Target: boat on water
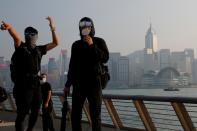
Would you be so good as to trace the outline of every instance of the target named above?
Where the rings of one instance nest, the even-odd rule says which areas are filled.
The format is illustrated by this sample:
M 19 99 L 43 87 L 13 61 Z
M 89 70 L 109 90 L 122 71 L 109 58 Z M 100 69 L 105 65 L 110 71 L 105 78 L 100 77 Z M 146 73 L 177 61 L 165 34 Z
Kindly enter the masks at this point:
M 165 88 L 164 91 L 179 91 L 180 89 L 173 87 L 168 87 L 170 88 Z
M 179 84 L 178 80 L 173 79 L 172 82 L 171 80 L 168 87 L 163 90 L 165 91 L 179 91 L 179 87 L 178 89 L 179 85 Z

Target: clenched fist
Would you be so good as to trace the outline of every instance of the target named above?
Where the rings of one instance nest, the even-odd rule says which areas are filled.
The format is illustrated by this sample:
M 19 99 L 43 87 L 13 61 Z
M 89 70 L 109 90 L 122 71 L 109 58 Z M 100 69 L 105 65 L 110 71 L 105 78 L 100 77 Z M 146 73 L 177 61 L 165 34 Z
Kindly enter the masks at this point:
M 9 30 L 11 27 L 11 25 L 2 21 L 1 28 L 1 30 Z

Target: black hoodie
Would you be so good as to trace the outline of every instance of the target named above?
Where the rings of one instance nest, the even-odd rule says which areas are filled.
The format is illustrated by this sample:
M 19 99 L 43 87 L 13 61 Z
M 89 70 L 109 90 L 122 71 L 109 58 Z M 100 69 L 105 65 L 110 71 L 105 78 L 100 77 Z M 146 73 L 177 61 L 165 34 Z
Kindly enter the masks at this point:
M 85 42 L 82 39 L 74 42 L 72 46 L 71 53 L 71 57 L 70 61 L 68 74 L 67 79 L 67 81 L 65 85 L 66 87 L 70 87 L 71 85 L 75 86 L 76 84 L 77 86 L 84 85 L 94 87 L 98 86 L 98 77 L 99 63 L 105 63 L 108 61 L 109 57 L 109 52 L 105 42 L 102 38 L 94 37 L 95 32 L 94 27 L 90 28 L 92 29 L 90 35 L 92 37 L 93 41 L 93 45 L 89 45 Z M 81 39 L 82 37 L 81 33 L 81 29 L 79 26 L 80 33 Z M 87 19 L 87 17 L 85 17 L 80 20 L 82 21 L 85 19 Z M 93 23 L 91 19 L 90 19 L 92 23 L 93 26 Z

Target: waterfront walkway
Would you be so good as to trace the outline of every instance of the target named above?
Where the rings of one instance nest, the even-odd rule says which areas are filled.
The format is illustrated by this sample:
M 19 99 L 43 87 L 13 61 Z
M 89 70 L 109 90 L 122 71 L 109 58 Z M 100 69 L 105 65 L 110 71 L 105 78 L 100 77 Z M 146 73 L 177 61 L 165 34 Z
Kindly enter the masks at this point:
M 197 98 L 195 97 L 166 96 L 154 96 L 132 95 L 109 95 L 105 94 L 107 95 L 103 95 L 101 118 L 102 118 L 102 131 L 113 131 L 117 130 L 122 131 L 197 131 Z M 16 105 L 15 105 L 12 93 L 9 93 L 7 101 L 3 102 L 0 108 L 0 120 L 6 121 L 6 123 L 0 123 L 0 131 L 14 131 L 14 120 L 16 116 Z M 59 130 L 60 125 L 61 111 L 63 99 L 61 93 L 53 93 L 52 97 L 54 104 L 54 114 L 55 118 L 54 124 L 57 131 Z M 82 126 L 84 131 L 91 131 L 90 125 L 91 121 L 89 111 L 89 106 L 87 101 L 85 101 L 83 109 L 83 113 L 82 118 L 83 122 Z M 36 131 L 40 131 L 42 128 L 42 124 L 40 116 L 36 126 Z M 68 121 L 67 131 L 71 131 L 71 127 Z M 71 101 L 71 97 L 68 97 L 69 106 L 72 105 Z M 70 121 L 70 112 L 68 118 Z
M 4 121 L 0 123 L 0 131 L 14 131 L 14 120 L 16 116 L 16 113 L 10 112 L 0 111 L 0 120 L 2 120 Z M 39 117 L 38 122 L 37 120 L 36 126 L 34 130 L 35 131 L 42 131 L 42 124 L 41 117 Z M 56 130 L 57 131 L 61 130 L 59 129 L 60 127 L 60 119 L 55 119 L 54 121 L 54 125 Z M 82 124 L 83 128 L 83 131 L 91 131 L 91 129 L 89 125 L 89 124 L 84 123 Z M 102 127 L 102 131 L 112 131 L 116 130 L 116 129 L 108 127 Z M 66 131 L 71 131 L 71 129 L 70 125 L 67 125 L 68 129 L 67 127 Z M 126 131 L 124 130 L 118 130 L 121 131 Z M 27 120 L 26 121 L 27 123 Z

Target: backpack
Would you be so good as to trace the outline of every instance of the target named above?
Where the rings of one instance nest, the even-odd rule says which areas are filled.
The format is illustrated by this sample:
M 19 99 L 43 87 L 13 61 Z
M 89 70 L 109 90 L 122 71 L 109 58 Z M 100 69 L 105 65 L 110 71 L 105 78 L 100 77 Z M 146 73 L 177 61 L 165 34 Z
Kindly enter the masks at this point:
M 0 103 L 5 101 L 5 99 L 6 101 L 8 97 L 6 91 L 3 87 L 0 87 Z
M 41 54 L 40 50 L 36 47 L 32 51 L 28 51 L 30 50 L 24 45 L 21 45 L 21 47 L 18 47 L 14 52 L 11 58 L 10 70 L 11 76 L 11 80 L 12 80 L 14 84 L 15 82 L 16 84 L 17 80 L 22 80 L 23 78 L 29 79 L 31 81 L 35 75 L 37 78 L 37 75 L 40 70 Z M 27 80 L 26 82 L 28 82 Z M 28 78 L 27 77 L 28 75 Z
M 102 62 L 100 65 L 100 81 L 102 89 L 105 89 L 107 87 L 107 83 L 108 83 L 110 79 L 110 75 L 108 70 L 108 66 L 103 64 Z

